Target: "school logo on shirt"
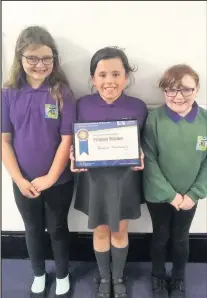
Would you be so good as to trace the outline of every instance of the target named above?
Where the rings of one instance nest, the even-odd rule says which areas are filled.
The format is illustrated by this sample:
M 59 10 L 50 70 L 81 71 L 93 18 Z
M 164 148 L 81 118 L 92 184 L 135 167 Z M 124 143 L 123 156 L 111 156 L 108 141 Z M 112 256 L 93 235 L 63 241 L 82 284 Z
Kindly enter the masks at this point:
M 45 104 L 45 118 L 56 119 L 58 119 L 58 109 L 57 105 L 49 104 Z
M 203 151 L 207 151 L 207 137 L 203 136 L 198 136 L 197 139 L 196 150 Z

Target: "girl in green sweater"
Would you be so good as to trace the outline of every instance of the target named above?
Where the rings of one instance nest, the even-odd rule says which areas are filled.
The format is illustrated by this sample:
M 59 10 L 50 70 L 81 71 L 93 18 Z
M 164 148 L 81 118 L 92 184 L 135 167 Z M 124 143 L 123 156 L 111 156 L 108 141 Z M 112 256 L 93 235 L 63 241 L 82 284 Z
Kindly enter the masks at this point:
M 197 206 L 198 199 L 203 199 L 207 197 L 207 110 L 202 108 L 195 102 L 195 98 L 199 90 L 199 76 L 189 65 L 176 65 L 167 69 L 160 81 L 159 87 L 163 90 L 165 101 L 164 105 L 151 111 L 147 119 L 144 131 L 143 150 L 145 154 L 144 185 L 144 191 L 147 204 L 152 221 L 153 229 L 153 235 L 151 252 L 152 262 L 152 285 L 154 298 L 185 298 L 185 292 L 184 275 L 189 253 L 189 231 Z M 172 276 L 170 283 L 166 280 L 165 266 L 166 246 L 170 237 L 172 240 L 172 259 L 173 263 Z

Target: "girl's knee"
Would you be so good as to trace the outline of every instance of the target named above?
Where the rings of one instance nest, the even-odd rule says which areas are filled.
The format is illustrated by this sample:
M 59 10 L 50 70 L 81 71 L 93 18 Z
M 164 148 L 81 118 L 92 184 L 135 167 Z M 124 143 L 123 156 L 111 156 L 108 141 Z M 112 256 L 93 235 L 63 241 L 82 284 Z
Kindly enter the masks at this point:
M 32 235 L 34 236 L 32 237 L 36 237 L 45 232 L 45 227 L 42 225 L 41 225 L 34 223 L 28 223 L 26 224 L 25 225 L 25 230 L 27 234 Z
M 99 226 L 95 229 L 94 230 L 94 237 L 97 238 L 101 239 L 108 238 L 110 234 L 110 230 L 109 226 L 105 225 L 101 225 Z
M 69 232 L 68 227 L 64 226 L 60 226 L 56 227 L 51 228 L 53 227 L 51 227 L 47 229 L 50 236 L 51 240 L 59 241 L 65 239 L 67 239 L 69 236 Z
M 122 221 L 121 223 L 120 221 L 119 230 L 118 232 L 111 232 L 111 237 L 117 239 L 117 240 L 121 239 L 120 240 L 125 238 L 128 237 L 128 221 Z
M 126 230 L 127 231 L 112 232 L 111 234 L 111 238 L 113 238 L 117 240 L 121 240 L 127 238 L 128 236 L 128 231 Z

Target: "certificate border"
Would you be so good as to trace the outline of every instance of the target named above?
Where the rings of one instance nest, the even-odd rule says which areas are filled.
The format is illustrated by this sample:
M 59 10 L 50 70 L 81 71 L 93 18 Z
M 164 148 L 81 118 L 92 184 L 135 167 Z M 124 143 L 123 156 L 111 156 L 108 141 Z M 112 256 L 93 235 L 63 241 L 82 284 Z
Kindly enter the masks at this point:
M 95 168 L 101 168 L 108 167 L 106 168 L 115 167 L 126 167 L 141 166 L 141 145 L 140 140 L 141 142 L 140 133 L 140 124 L 139 124 L 137 119 L 131 118 L 121 118 L 123 119 L 111 120 L 102 120 L 94 121 L 96 120 L 84 121 L 79 121 L 73 122 L 73 136 L 72 140 L 74 151 L 73 149 L 75 161 L 75 167 L 76 169 L 80 169 L 84 167 L 77 166 L 76 162 L 75 149 L 75 135 L 74 128 L 76 124 L 79 124 L 84 123 L 82 124 L 89 123 L 105 122 L 109 122 L 126 121 L 136 121 L 137 123 L 137 135 L 139 144 L 138 147 L 138 154 L 140 158 L 139 157 L 140 163 L 138 164 L 122 165 L 118 165 L 96 166 L 89 166 L 88 169 Z M 85 168 L 87 168 L 86 166 Z

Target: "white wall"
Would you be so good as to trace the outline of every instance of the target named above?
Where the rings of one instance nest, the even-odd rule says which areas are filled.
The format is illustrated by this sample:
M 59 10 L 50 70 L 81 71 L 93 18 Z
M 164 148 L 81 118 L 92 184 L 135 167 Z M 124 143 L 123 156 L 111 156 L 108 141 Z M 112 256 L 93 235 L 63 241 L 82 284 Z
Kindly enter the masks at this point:
M 137 96 L 143 100 L 150 106 L 162 103 L 162 97 L 157 87 L 158 80 L 163 71 L 171 65 L 178 63 L 188 63 L 199 72 L 201 81 L 201 89 L 197 99 L 198 103 L 206 107 L 206 38 L 206 1 L 201 2 L 192 1 L 164 2 L 158 1 L 152 2 L 132 1 L 87 1 L 83 2 L 63 1 L 30 1 L 26 2 L 20 1 L 3 1 L 2 6 L 3 12 L 2 29 L 4 34 L 3 39 L 3 60 L 4 74 L 7 74 L 13 58 L 15 42 L 20 30 L 29 25 L 42 25 L 48 28 L 55 38 L 60 50 L 61 60 L 62 65 L 67 74 L 77 98 L 90 91 L 89 82 L 89 62 L 91 57 L 99 48 L 109 45 L 116 45 L 125 49 L 131 63 L 138 66 L 140 70 L 135 74 L 136 84 L 129 90 L 129 94 Z M 24 230 L 23 223 L 15 205 L 9 176 L 3 167 L 2 180 L 2 196 L 3 200 L 2 205 L 2 230 L 10 230 L 17 231 Z M 199 233 L 207 233 L 207 201 L 203 199 L 200 203 L 190 232 Z M 141 219 L 130 222 L 130 231 L 137 232 L 152 232 L 151 223 L 147 209 L 143 205 Z M 69 214 L 69 226 L 71 231 L 87 231 L 87 217 L 76 211 L 72 207 Z

